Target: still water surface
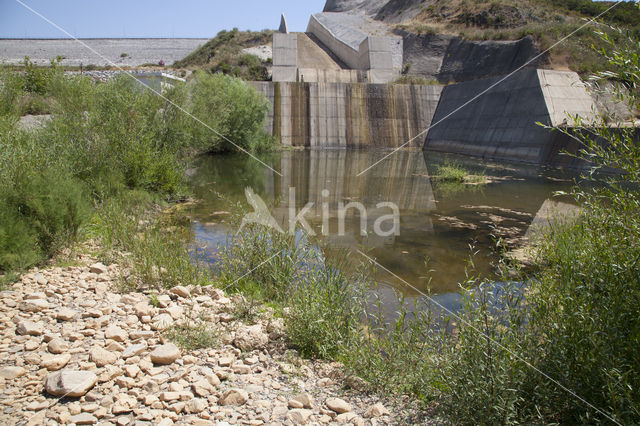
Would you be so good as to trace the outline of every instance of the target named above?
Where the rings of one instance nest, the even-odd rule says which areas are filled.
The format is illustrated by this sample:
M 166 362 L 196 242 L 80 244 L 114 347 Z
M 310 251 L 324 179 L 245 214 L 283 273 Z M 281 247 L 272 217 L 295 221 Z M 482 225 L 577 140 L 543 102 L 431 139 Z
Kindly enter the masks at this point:
M 304 150 L 270 154 L 263 159 L 283 176 L 277 174 L 245 155 L 214 156 L 201 158 L 192 180 L 196 197 L 202 201 L 194 211 L 194 231 L 199 244 L 205 247 L 211 261 L 215 262 L 217 245 L 224 243 L 228 234 L 233 231 L 228 214 L 230 203 L 240 203 L 249 212 L 253 211 L 245 198 L 245 188 L 249 187 L 265 201 L 278 221 L 284 224 L 289 213 L 289 188 L 295 188 L 296 213 L 308 203 L 314 203 L 306 219 L 320 236 L 326 210 L 322 210 L 322 203 L 329 203 L 329 236 L 320 238 L 321 250 L 326 258 L 342 258 L 347 251 L 355 255 L 359 249 L 421 291 L 429 291 L 445 304 L 454 299 L 460 282 L 464 281 L 470 255 L 474 250 L 475 274 L 491 278 L 497 260 L 496 241 L 501 238 L 509 247 L 518 244 L 537 215 L 557 199 L 554 195 L 555 191 L 566 190 L 573 184 L 573 176 L 522 165 L 501 165 L 419 151 L 399 151 L 362 175 L 356 175 L 389 153 L 384 151 Z M 439 166 L 454 161 L 474 173 L 483 174 L 490 179 L 486 185 L 471 185 L 444 183 L 434 177 Z M 381 202 L 393 202 L 400 209 L 400 235 L 380 238 L 372 232 L 375 219 L 391 212 L 388 208 L 379 209 L 375 206 Z M 400 291 L 409 299 L 419 296 L 419 292 L 378 267 L 373 276 L 381 285 L 377 291 L 383 299 L 392 300 L 394 291 Z M 360 217 L 355 209 L 349 209 L 345 222 L 345 235 L 338 236 L 338 203 L 353 202 L 361 202 L 367 209 L 367 235 L 362 237 Z

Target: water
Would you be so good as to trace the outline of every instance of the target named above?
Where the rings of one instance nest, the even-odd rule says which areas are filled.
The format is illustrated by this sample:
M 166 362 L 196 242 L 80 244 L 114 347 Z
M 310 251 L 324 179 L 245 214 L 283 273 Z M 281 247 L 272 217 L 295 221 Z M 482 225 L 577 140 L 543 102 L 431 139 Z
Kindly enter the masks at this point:
M 230 203 L 240 203 L 249 212 L 253 211 L 245 198 L 245 188 L 249 187 L 267 203 L 274 218 L 286 228 L 289 209 L 289 188 L 296 188 L 296 213 L 308 203 L 314 203 L 306 217 L 312 228 L 320 235 L 324 216 L 329 217 L 329 236 L 319 238 L 323 255 L 327 258 L 343 258 L 348 251 L 354 257 L 359 249 L 401 278 L 399 279 L 378 267 L 373 271 L 374 277 L 381 285 L 376 291 L 385 300 L 395 300 L 394 292 L 401 291 L 409 300 L 428 290 L 449 308 L 456 302 L 460 283 L 465 280 L 470 254 L 474 253 L 474 274 L 492 278 L 497 260 L 496 241 L 500 238 L 509 247 L 518 246 L 536 216 L 541 217 L 556 191 L 567 190 L 573 183 L 572 177 L 558 172 L 550 173 L 540 168 L 518 165 L 500 165 L 462 158 L 412 151 L 399 151 L 360 176 L 358 174 L 390 152 L 383 151 L 305 150 L 301 151 L 285 151 L 265 156 L 264 161 L 283 175 L 277 174 L 246 155 L 214 156 L 202 158 L 192 176 L 196 198 L 203 200 L 193 212 L 196 237 L 214 261 L 217 244 L 224 243 L 227 233 L 234 231 L 229 222 Z M 438 166 L 454 160 L 473 173 L 484 174 L 490 182 L 484 185 L 445 184 L 432 177 Z M 400 233 L 396 236 L 377 237 L 372 231 L 375 220 L 382 215 L 391 213 L 390 209 L 376 208 L 379 202 L 392 202 L 398 206 L 400 214 Z M 351 209 L 345 218 L 345 235 L 339 236 L 338 202 L 360 202 L 367 208 L 367 236 L 360 235 L 360 216 Z M 322 203 L 328 203 L 328 210 L 322 208 Z

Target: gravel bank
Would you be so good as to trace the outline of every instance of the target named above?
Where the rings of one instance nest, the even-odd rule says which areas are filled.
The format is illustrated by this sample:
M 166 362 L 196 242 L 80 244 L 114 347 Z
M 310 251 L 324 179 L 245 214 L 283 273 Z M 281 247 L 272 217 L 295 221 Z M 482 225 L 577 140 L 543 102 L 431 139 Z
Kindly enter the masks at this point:
M 390 424 L 406 421 L 407 411 L 399 403 L 359 391 L 344 389 L 345 382 L 357 387 L 359 381 L 343 377 L 341 365 L 305 361 L 286 348 L 282 321 L 265 312 L 251 323 L 241 322 L 234 314 L 234 306 L 241 302 L 238 295 L 230 299 L 220 289 L 177 287 L 152 298 L 142 293 L 121 294 L 112 288 L 121 272 L 117 265 L 94 264 L 95 259 L 83 255 L 83 265 L 30 271 L 9 289 L 0 293 L 3 302 L 0 306 L 0 388 L 0 424 L 97 424 L 110 425 L 175 424 L 348 424 L 367 425 Z M 219 336 L 219 343 L 212 348 L 189 351 L 181 350 L 165 339 L 163 330 L 180 323 L 198 324 L 202 321 Z

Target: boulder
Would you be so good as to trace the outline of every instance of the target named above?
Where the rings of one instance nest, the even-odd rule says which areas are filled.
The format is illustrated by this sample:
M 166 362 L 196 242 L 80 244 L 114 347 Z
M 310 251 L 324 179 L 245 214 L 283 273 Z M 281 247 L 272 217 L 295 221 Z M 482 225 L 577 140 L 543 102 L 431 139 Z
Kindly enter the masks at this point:
M 45 389 L 48 394 L 55 396 L 60 396 L 79 397 L 84 395 L 97 383 L 97 377 L 93 372 L 85 371 L 64 370 L 55 373 L 51 373 L 47 376 L 45 384 Z

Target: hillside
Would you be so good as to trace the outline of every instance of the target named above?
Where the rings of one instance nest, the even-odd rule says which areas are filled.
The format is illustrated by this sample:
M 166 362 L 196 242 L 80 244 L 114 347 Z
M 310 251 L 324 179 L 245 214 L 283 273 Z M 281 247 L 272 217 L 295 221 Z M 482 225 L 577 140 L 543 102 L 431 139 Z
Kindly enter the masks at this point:
M 270 60 L 263 61 L 255 56 L 243 53 L 242 49 L 264 45 L 271 45 L 273 30 L 264 30 L 259 32 L 247 31 L 240 31 L 236 27 L 230 31 L 223 30 L 205 44 L 194 51 L 184 58 L 175 62 L 173 66 L 177 68 L 202 69 L 212 72 L 221 72 L 250 80 L 267 80 Z
M 382 21 L 405 33 L 451 36 L 457 36 L 465 40 L 518 40 L 530 34 L 539 50 L 545 50 L 584 24 L 586 19 L 595 17 L 612 6 L 614 2 L 595 2 L 588 0 L 486 0 L 475 1 L 465 0 L 328 0 L 324 12 L 363 13 L 376 20 Z M 546 58 L 546 66 L 555 69 L 569 69 L 585 74 L 603 69 L 602 59 L 593 51 L 592 46 L 599 46 L 599 40 L 590 26 L 583 29 L 552 50 Z M 615 7 L 601 18 L 604 23 L 620 27 L 635 35 L 640 35 L 640 11 L 634 2 L 626 2 Z

